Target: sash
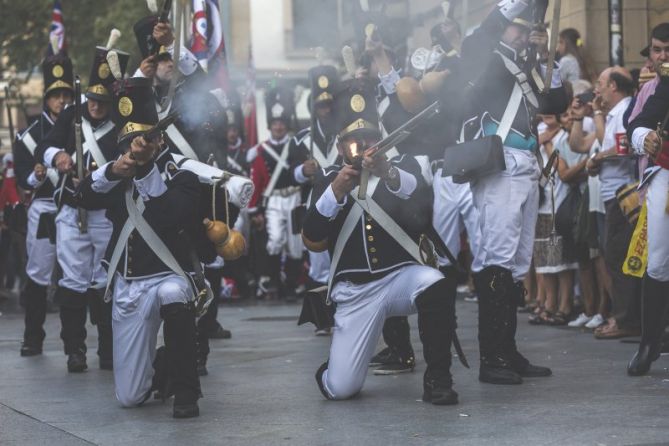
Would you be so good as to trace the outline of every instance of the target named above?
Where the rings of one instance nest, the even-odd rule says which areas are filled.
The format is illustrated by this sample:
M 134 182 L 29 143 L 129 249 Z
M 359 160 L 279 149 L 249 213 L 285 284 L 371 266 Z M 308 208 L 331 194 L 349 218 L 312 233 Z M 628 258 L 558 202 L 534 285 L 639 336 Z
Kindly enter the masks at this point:
M 337 239 L 332 255 L 328 281 L 326 303 L 330 304 L 330 294 L 332 289 L 332 285 L 337 267 L 345 246 L 349 239 L 355 227 L 358 223 L 363 214 L 363 206 L 352 206 L 343 224 Z M 368 184 L 368 190 L 369 196 L 373 194 L 379 182 L 379 177 L 372 177 Z M 358 185 L 350 194 L 352 196 L 357 196 L 359 187 Z
M 323 153 L 318 144 L 317 145 L 314 140 L 313 147 L 313 154 L 314 158 L 322 168 L 333 166 L 335 164 L 338 154 L 337 150 L 333 150 L 333 145 L 326 146 L 326 151 L 330 150 L 327 156 Z M 307 134 L 303 140 L 304 144 L 308 147 L 311 147 L 311 134 Z
M 165 131 L 166 134 L 179 151 L 186 157 L 198 161 L 200 160 L 198 156 L 192 147 L 174 124 L 171 124 Z M 160 106 L 156 104 L 159 119 L 163 119 L 169 114 L 172 104 L 170 101 L 163 111 Z
M 30 131 L 26 131 L 20 138 L 23 143 L 33 157 L 37 144 L 29 132 Z M 57 187 L 59 177 L 56 169 L 49 167 L 47 169 L 47 176 L 51 182 L 54 187 Z
M 273 172 L 268 186 L 263 193 L 263 198 L 268 198 L 273 192 L 280 175 L 283 169 L 290 169 L 286 162 L 288 155 L 289 150 L 288 149 L 290 139 L 283 145 L 282 149 L 281 156 L 277 155 L 273 148 L 264 143 L 261 144 L 264 149 L 272 158 L 276 160 L 277 164 Z
M 82 123 L 82 131 L 85 139 L 82 145 L 83 147 L 84 153 L 89 152 L 98 166 L 101 167 L 107 162 L 98 144 L 98 140 L 103 137 L 114 128 L 114 123 L 110 120 L 94 131 L 89 121 L 83 118 Z M 76 151 L 72 159 L 76 161 Z
M 504 64 L 508 71 L 516 77 L 517 83 L 522 89 L 523 94 L 534 107 L 538 109 L 538 102 L 537 98 L 528 81 L 527 76 L 514 61 L 509 58 L 500 52 L 496 50 L 495 51 L 501 58 Z

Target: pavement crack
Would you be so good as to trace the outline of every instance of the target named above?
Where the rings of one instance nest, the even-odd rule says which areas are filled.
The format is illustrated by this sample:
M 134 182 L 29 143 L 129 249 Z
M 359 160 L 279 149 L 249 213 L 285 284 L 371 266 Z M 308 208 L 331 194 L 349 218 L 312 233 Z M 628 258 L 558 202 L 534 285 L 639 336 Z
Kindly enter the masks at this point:
M 59 427 L 49 423 L 45 422 L 26 413 L 13 407 L 7 405 L 1 402 L 0 401 L 0 405 L 18 414 L 26 417 L 41 424 L 44 424 L 61 432 L 69 436 L 71 436 L 77 439 L 92 445 L 96 445 L 96 444 L 84 438 L 78 436 Z

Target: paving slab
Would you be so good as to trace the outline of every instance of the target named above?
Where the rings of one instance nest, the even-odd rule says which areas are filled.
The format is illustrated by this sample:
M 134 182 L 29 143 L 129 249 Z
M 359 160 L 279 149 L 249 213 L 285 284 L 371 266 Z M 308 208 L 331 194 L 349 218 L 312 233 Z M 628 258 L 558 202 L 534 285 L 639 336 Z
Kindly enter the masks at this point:
M 231 340 L 213 340 L 208 375 L 201 380 L 205 396 L 200 402 L 201 417 L 190 420 L 171 419 L 171 404 L 152 401 L 137 409 L 121 409 L 114 398 L 112 372 L 99 370 L 95 353 L 96 329 L 88 326 L 88 372 L 68 375 L 59 334 L 60 325 L 57 313 L 48 315 L 43 356 L 22 359 L 18 354 L 23 328 L 22 315 L 4 303 L 0 323 L 0 445 L 46 444 L 147 445 L 201 444 L 206 445 L 456 445 L 614 445 L 669 444 L 669 356 L 656 361 L 649 376 L 632 379 L 625 374 L 625 365 L 637 347 L 632 343 L 595 340 L 591 334 L 577 329 L 529 326 L 524 315 L 520 315 L 518 340 L 522 351 L 535 363 L 552 367 L 554 377 L 528 380 L 521 386 L 494 386 L 477 382 L 476 304 L 460 301 L 457 306 L 460 337 L 473 369 L 467 371 L 456 360 L 452 368 L 461 403 L 453 407 L 436 407 L 420 401 L 423 369 L 415 315 L 410 320 L 418 363 L 415 372 L 396 376 L 375 376 L 370 372 L 361 395 L 352 401 L 328 402 L 321 397 L 312 375 L 327 356 L 330 338 L 314 336 L 312 326 L 297 326 L 298 305 L 270 305 L 222 306 L 218 320 L 234 333 Z

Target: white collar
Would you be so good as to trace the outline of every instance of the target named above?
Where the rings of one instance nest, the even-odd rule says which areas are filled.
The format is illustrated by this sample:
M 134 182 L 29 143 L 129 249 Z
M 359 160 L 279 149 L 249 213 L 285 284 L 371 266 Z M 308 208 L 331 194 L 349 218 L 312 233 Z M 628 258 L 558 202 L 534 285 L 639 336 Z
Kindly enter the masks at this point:
M 271 144 L 276 146 L 283 145 L 287 142 L 290 138 L 289 134 L 286 134 L 282 139 L 278 141 L 273 139 L 271 136 L 268 140 L 268 142 Z

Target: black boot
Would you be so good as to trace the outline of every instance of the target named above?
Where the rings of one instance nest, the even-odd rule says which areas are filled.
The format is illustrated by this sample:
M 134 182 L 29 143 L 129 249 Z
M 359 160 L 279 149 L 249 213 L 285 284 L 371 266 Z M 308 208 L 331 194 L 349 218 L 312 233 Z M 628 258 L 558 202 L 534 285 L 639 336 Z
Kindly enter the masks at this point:
M 501 267 L 491 266 L 474 275 L 474 279 L 478 293 L 479 301 L 479 321 L 478 333 L 480 353 L 480 364 L 479 381 L 494 384 L 522 384 L 522 377 L 514 370 L 505 345 L 509 337 L 510 328 L 507 296 L 515 287 L 510 271 Z
M 112 302 L 104 302 L 104 290 L 92 289 L 87 290 L 90 313 L 91 323 L 97 327 L 98 335 L 98 347 L 99 367 L 103 370 L 113 370 L 113 344 L 112 321 Z
M 42 353 L 42 346 L 45 336 L 45 332 L 43 328 L 46 316 L 47 300 L 47 287 L 39 285 L 28 277 L 22 295 L 22 299 L 25 305 L 25 326 L 23 342 L 20 352 L 23 357 L 38 355 Z
M 390 356 L 393 360 L 381 365 L 373 371 L 374 375 L 391 375 L 412 372 L 415 366 L 415 357 L 410 338 L 410 327 L 406 316 L 387 317 L 383 327 L 383 338 L 390 351 Z
M 200 416 L 197 401 L 201 396 L 199 377 L 197 373 L 196 331 L 194 310 L 184 303 L 172 303 L 161 307 L 160 312 L 164 322 L 163 333 L 164 337 L 168 380 L 166 398 L 174 394 L 173 417 L 178 418 L 188 418 Z
M 669 303 L 669 282 L 661 282 L 646 276 L 644 282 L 644 287 L 642 299 L 642 331 L 641 342 L 638 350 L 629 363 L 627 369 L 628 376 L 641 376 L 647 374 L 651 367 L 651 363 L 659 358 L 662 345 L 662 337 L 665 326 L 665 317 Z
M 85 327 L 87 316 L 87 297 L 86 293 L 81 293 L 65 288 L 59 287 L 57 291 L 57 297 L 60 304 L 61 334 L 61 338 L 64 343 L 64 350 L 66 355 L 68 355 L 68 371 L 73 373 L 82 372 L 87 369 L 86 358 L 86 346 L 85 342 L 87 333 Z
M 296 291 L 300 275 L 302 271 L 302 267 L 303 263 L 302 259 L 294 259 L 287 257 L 285 261 L 285 272 L 286 278 L 284 288 L 284 298 L 287 303 L 292 303 L 297 301 L 297 295 Z
M 515 282 L 512 294 L 508 300 L 507 314 L 508 322 L 508 328 L 505 339 L 505 349 L 513 370 L 522 377 L 543 377 L 552 376 L 551 368 L 534 365 L 518 351 L 515 338 L 517 327 L 517 307 L 524 306 L 524 302 L 526 291 L 523 282 Z
M 324 372 L 328 369 L 329 361 L 327 361 L 321 365 L 318 369 L 315 375 L 316 380 L 320 391 L 325 398 L 328 399 L 332 399 L 328 394 L 326 390 L 325 389 L 323 382 L 323 376 Z
M 231 332 L 223 328 L 217 320 L 219 301 L 218 295 L 219 297 L 221 294 L 221 281 L 223 276 L 222 269 L 205 268 L 205 278 L 209 281 L 214 297 L 208 308 L 206 313 L 198 321 L 198 330 L 204 330 L 209 339 L 227 339 L 231 338 Z
M 452 388 L 453 380 L 450 372 L 451 360 L 451 353 L 450 349 L 455 329 L 455 299 L 454 292 L 450 292 L 447 279 L 442 279 L 432 285 L 416 298 L 416 305 L 418 312 L 418 321 L 420 338 L 423 345 L 424 358 L 427 364 L 423 382 L 423 401 L 438 405 L 453 405 L 458 403 L 458 395 Z

